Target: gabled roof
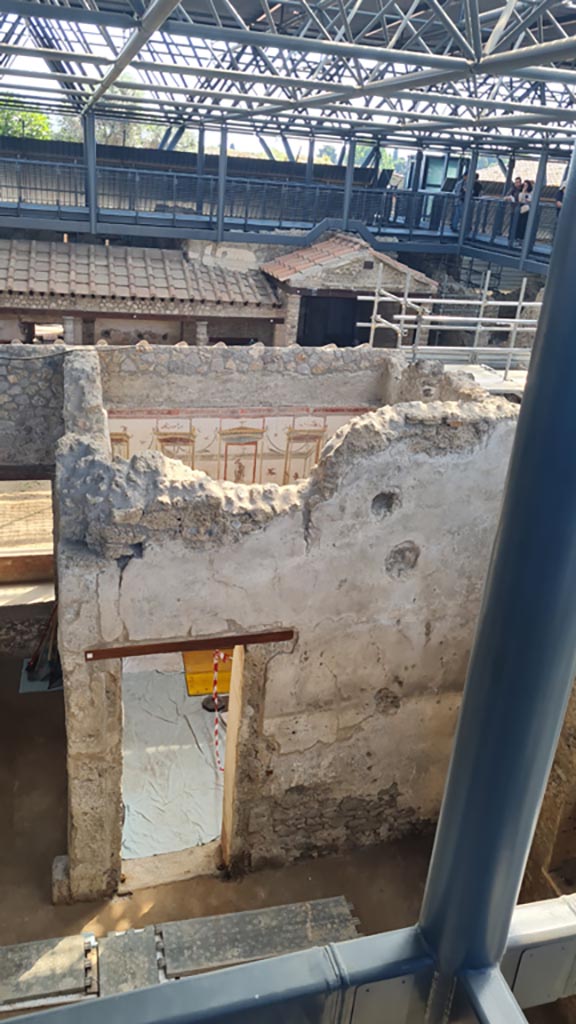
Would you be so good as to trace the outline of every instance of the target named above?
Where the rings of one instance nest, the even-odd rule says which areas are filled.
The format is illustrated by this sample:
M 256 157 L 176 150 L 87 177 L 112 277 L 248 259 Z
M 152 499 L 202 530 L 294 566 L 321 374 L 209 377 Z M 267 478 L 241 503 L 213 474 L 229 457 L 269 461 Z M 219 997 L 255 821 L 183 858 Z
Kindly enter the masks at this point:
M 309 246 L 289 251 L 277 258 L 262 265 L 260 270 L 282 284 L 288 282 L 294 277 L 312 269 L 327 266 L 333 263 L 345 263 L 347 258 L 363 255 L 375 261 L 379 261 L 394 270 L 404 275 L 410 273 L 412 284 L 428 290 L 436 290 L 438 284 L 428 277 L 385 254 L 378 252 L 356 235 L 338 232 L 322 238 Z
M 27 295 L 29 301 L 36 295 L 107 300 L 157 300 L 167 312 L 167 304 L 202 302 L 225 305 L 258 306 L 279 306 L 278 300 L 270 285 L 259 271 L 237 271 L 187 260 L 180 251 L 149 248 L 48 242 L 31 240 L 0 240 L 0 293 Z

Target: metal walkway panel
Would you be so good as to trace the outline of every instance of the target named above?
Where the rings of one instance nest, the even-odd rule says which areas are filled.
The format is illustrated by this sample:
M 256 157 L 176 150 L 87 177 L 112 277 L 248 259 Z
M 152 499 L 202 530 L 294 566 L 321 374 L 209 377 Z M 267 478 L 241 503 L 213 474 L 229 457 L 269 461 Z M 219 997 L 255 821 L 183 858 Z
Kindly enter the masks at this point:
M 28 943 L 0 948 L 0 1003 L 75 994 L 83 995 L 85 990 L 85 938 L 80 935 Z
M 154 929 L 151 925 L 141 930 L 133 930 L 118 934 L 111 934 L 98 940 L 99 996 L 108 996 L 143 988 L 158 984 L 159 980 Z
M 158 928 L 163 934 L 167 977 L 173 978 L 253 960 L 271 957 L 330 943 L 354 938 L 358 935 L 354 918 L 344 896 L 328 899 L 165 924 Z

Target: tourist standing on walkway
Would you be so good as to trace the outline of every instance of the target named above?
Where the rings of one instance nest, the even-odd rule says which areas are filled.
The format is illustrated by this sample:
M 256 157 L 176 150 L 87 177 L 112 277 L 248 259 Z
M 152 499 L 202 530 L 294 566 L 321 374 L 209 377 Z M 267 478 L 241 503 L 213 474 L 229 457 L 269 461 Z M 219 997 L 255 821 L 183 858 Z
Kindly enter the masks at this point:
M 512 202 L 517 203 L 521 192 L 523 187 L 523 185 L 521 177 L 517 176 L 514 180 L 511 188 L 506 197 L 507 200 Z
M 451 229 L 455 232 L 459 231 L 462 218 L 468 175 L 466 172 L 456 183 L 453 190 L 454 203 L 451 221 Z
M 530 209 L 530 205 L 532 201 L 533 183 L 527 180 L 523 183 L 521 192 L 518 197 L 519 211 L 518 217 L 516 225 L 515 240 L 520 241 L 524 239 L 528 220 L 528 216 Z

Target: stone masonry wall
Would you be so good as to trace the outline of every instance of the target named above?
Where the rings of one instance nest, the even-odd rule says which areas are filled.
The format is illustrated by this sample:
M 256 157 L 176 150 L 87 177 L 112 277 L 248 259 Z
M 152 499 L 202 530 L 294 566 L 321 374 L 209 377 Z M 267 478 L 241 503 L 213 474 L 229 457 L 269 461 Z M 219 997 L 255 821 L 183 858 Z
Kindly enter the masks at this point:
M 64 434 L 62 370 L 64 347 L 54 345 L 47 351 L 39 351 L 23 344 L 16 344 L 0 348 L 0 465 L 5 467 L 20 466 L 34 466 L 49 469 L 54 465 L 56 441 Z
M 289 644 L 247 649 L 244 672 L 244 707 L 237 746 L 235 821 L 229 844 L 230 866 L 278 862 L 425 829 L 437 816 L 455 720 L 515 426 L 516 407 L 476 390 L 465 396 L 443 371 L 426 368 L 432 398 L 453 388 L 461 400 L 412 401 L 371 412 L 350 422 L 330 439 L 308 481 L 283 487 L 218 483 L 156 453 L 110 462 L 95 361 L 90 364 L 88 382 L 80 387 L 82 353 L 73 354 L 81 361 L 67 362 L 67 391 L 73 406 L 58 453 L 60 648 L 64 666 L 70 785 L 70 879 L 73 898 L 95 897 L 114 890 L 120 870 L 121 796 L 121 673 L 117 661 L 86 663 L 82 653 L 90 646 L 293 627 L 296 639 Z M 381 376 L 399 392 L 406 369 L 398 355 L 378 353 L 391 360 Z
M 450 399 L 469 396 L 474 390 L 464 378 L 443 374 L 432 364 L 411 371 L 403 354 L 370 348 L 367 344 L 344 350 L 332 345 L 318 348 L 303 348 L 296 345 L 285 348 L 269 348 L 259 344 L 242 347 L 230 347 L 218 344 L 212 347 L 156 347 L 150 350 L 103 347 L 97 349 L 101 364 L 103 396 L 106 406 L 117 411 L 134 409 L 287 407 L 296 405 L 343 408 L 375 408 L 386 402 L 439 397 Z

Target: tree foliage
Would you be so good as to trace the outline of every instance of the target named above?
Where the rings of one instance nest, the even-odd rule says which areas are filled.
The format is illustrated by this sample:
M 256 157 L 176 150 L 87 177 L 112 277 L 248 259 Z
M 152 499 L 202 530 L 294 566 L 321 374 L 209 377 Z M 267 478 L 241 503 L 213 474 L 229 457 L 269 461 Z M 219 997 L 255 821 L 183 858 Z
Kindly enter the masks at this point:
M 0 98 L 0 136 L 27 137 L 38 139 L 49 139 L 53 136 L 50 121 L 47 115 L 18 106 L 4 104 Z

